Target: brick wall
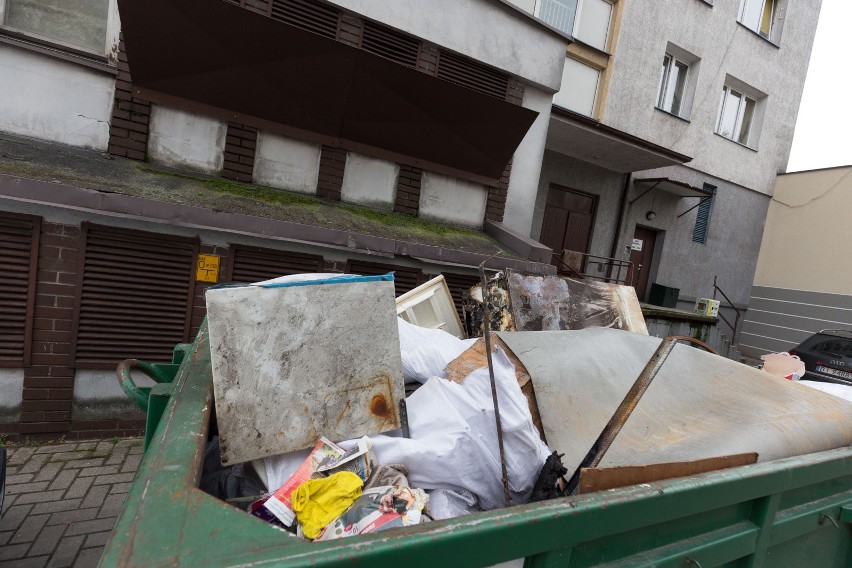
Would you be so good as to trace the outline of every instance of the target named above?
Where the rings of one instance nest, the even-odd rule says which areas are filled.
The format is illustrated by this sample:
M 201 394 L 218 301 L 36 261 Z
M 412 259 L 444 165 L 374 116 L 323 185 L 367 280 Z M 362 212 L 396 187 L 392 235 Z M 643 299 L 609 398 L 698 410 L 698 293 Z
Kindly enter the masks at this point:
M 401 164 L 397 181 L 397 185 L 395 198 L 394 211 L 411 215 L 418 216 L 422 176 L 422 169 L 404 165 Z
M 339 21 L 337 39 L 341 42 L 354 47 L 360 47 L 363 33 L 363 22 L 361 19 L 348 14 L 341 14 Z
M 108 149 L 109 154 L 141 161 L 146 160 L 151 106 L 150 102 L 134 97 L 130 70 L 122 36 L 120 36 L 118 59 L 118 74 L 116 78 L 114 103 L 110 125 L 110 137 Z
M 323 145 L 321 152 L 319 172 L 317 188 L 317 196 L 333 200 L 340 201 L 341 195 L 342 184 L 346 161 L 346 151 L 342 149 Z
M 20 434 L 38 434 L 65 433 L 69 428 L 74 376 L 73 364 L 70 346 L 75 307 L 80 229 L 76 227 L 42 222 L 40 240 L 34 316 L 31 366 L 25 368 L 24 388 L 19 429 Z
M 438 56 L 438 48 L 432 45 L 421 43 L 418 55 L 417 70 L 433 76 L 437 74 Z
M 221 175 L 226 178 L 247 183 L 252 181 L 258 133 L 257 129 L 248 126 L 232 123 L 228 123 L 224 156 L 223 169 Z
M 503 172 L 500 179 L 496 185 L 488 188 L 488 194 L 486 208 L 486 219 L 498 222 L 502 222 L 504 215 L 512 164 L 510 160 Z

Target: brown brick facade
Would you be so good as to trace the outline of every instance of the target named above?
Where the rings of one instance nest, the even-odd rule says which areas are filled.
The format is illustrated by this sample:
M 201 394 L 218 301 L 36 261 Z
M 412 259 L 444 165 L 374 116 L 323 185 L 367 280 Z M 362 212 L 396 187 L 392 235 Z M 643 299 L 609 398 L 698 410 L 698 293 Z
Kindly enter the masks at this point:
M 151 108 L 150 102 L 134 97 L 129 65 L 122 36 L 120 37 L 118 59 L 118 73 L 115 86 L 115 95 L 110 126 L 110 136 L 108 150 L 109 154 L 140 161 L 145 161 L 147 154 L 147 149 Z
M 498 183 L 494 186 L 488 187 L 488 194 L 486 206 L 486 219 L 502 223 L 505 210 L 509 181 L 511 173 L 511 160 L 507 165 Z
M 248 183 L 252 181 L 258 133 L 257 129 L 247 126 L 234 123 L 228 123 L 227 129 L 222 176 L 229 179 Z
M 319 172 L 317 188 L 317 196 L 337 201 L 341 201 L 341 192 L 346 160 L 346 151 L 342 149 L 323 145 L 321 152 Z
M 195 284 L 192 306 L 190 336 L 193 340 L 197 334 L 206 314 L 206 307 L 205 294 L 206 290 L 217 283 L 197 282 Z M 200 254 L 212 255 L 216 255 L 220 257 L 219 275 L 219 283 L 226 283 L 226 276 L 229 272 L 228 268 L 231 260 L 230 249 L 226 247 L 207 245 L 201 245 L 200 250 Z
M 423 172 L 422 169 L 404 165 L 401 164 L 397 181 L 394 210 L 396 212 L 417 216 L 419 211 L 419 205 L 422 177 Z

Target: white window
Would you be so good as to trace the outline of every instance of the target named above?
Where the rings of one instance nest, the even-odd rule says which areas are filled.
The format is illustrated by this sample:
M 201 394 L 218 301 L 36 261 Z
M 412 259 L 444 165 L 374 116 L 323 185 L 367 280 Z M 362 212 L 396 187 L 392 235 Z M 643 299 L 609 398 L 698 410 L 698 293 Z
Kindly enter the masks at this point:
M 573 111 L 586 116 L 593 116 L 600 74 L 599 70 L 568 57 L 565 63 L 560 91 L 554 95 L 553 100 L 554 105 Z
M 722 136 L 748 146 L 754 146 L 749 138 L 753 128 L 756 104 L 756 100 L 726 85 L 723 89 L 716 132 Z
M 103 56 L 107 54 L 113 41 L 111 15 L 114 11 L 111 6 L 115 0 L 0 0 L 0 28 L 7 31 L 20 34 L 62 46 Z
M 777 43 L 780 32 L 780 22 L 783 11 L 782 0 L 740 0 L 740 6 L 738 16 L 738 21 L 747 27 L 764 37 Z
M 612 11 L 612 4 L 604 0 L 536 0 L 535 15 L 557 29 L 571 35 L 586 44 L 603 51 L 606 50 L 609 33 L 609 27 Z
M 679 60 L 670 54 L 666 53 L 663 60 L 657 103 L 657 107 L 667 112 L 680 116 L 684 105 L 687 81 L 689 73 L 689 64 Z

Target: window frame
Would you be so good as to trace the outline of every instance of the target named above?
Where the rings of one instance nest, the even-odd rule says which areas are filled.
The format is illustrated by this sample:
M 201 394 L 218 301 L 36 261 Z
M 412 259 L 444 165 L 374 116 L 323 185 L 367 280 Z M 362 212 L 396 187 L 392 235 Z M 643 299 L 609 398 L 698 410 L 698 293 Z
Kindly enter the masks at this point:
M 770 42 L 777 45 L 781 27 L 783 23 L 776 21 L 780 12 L 785 9 L 782 5 L 782 0 L 740 0 L 740 5 L 737 14 L 737 21 L 742 25 L 751 31 Z M 746 22 L 746 12 L 750 6 L 756 5 L 756 3 L 760 3 L 759 15 L 756 27 L 753 27 Z M 766 15 L 767 4 L 771 6 L 768 23 L 768 30 L 764 34 L 763 26 Z
M 658 109 L 683 119 L 687 113 L 683 112 L 686 106 L 690 80 L 692 71 L 690 63 L 678 57 L 667 51 L 664 56 L 664 67 L 662 71 L 658 86 L 658 92 L 656 106 Z M 675 67 L 679 64 L 685 67 L 686 71 L 682 78 L 681 87 L 680 98 L 677 111 L 673 111 L 673 107 L 665 108 L 664 104 L 671 84 L 671 70 L 673 66 Z M 676 93 L 672 97 L 672 105 L 674 102 Z M 673 88 L 677 87 L 677 80 Z
M 578 24 L 582 19 L 583 6 L 584 0 L 573 0 L 575 3 L 574 15 L 570 31 L 560 30 L 564 33 L 568 33 L 575 40 L 594 49 L 601 51 L 606 52 L 609 47 L 611 37 L 612 19 L 615 6 L 613 2 L 609 0 L 601 0 L 612 7 L 611 8 L 605 36 L 603 48 L 594 46 L 588 43 L 578 36 Z M 535 0 L 533 11 L 533 15 L 537 18 L 543 21 L 552 27 L 557 28 L 542 18 L 540 14 L 543 0 Z
M 727 83 L 723 85 L 721 100 L 716 122 L 715 133 L 723 137 L 736 143 L 751 148 L 755 148 L 750 143 L 757 116 L 757 106 L 758 102 L 756 98 Z M 729 99 L 728 94 L 739 95 L 740 99 L 736 112 L 736 116 L 732 132 L 732 136 L 726 136 L 721 130 L 722 122 L 725 115 L 725 110 Z M 744 142 L 742 139 L 742 126 L 749 100 L 752 104 L 751 113 L 748 123 L 748 129 Z
M 13 27 L 6 24 L 6 14 L 8 6 L 10 0 L 0 0 L 0 35 L 9 35 L 28 39 L 40 44 L 77 54 L 106 61 L 115 59 L 112 56 L 113 46 L 117 47 L 119 37 L 120 27 L 117 0 L 108 0 L 107 5 L 106 24 L 102 50 L 96 51 L 66 42 L 56 38 Z

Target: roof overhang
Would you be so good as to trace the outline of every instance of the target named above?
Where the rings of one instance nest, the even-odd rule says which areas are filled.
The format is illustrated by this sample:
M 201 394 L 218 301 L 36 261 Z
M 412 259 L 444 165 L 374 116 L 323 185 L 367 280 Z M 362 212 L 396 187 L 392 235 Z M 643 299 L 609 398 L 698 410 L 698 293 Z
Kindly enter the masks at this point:
M 632 201 L 637 200 L 651 190 L 656 189 L 681 197 L 709 197 L 713 195 L 713 192 L 698 187 L 692 186 L 687 183 L 663 177 L 658 177 L 654 178 L 634 178 L 635 185 L 644 187 L 642 193 Z
M 546 147 L 549 150 L 587 162 L 615 172 L 626 173 L 683 164 L 692 158 L 606 125 L 588 117 L 554 106 L 552 109 Z
M 319 143 L 326 144 L 483 183 L 495 184 L 538 113 L 407 68 L 378 56 L 252 12 L 221 0 L 119 0 L 123 34 L 131 70 L 135 97 Z

